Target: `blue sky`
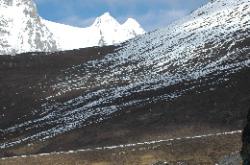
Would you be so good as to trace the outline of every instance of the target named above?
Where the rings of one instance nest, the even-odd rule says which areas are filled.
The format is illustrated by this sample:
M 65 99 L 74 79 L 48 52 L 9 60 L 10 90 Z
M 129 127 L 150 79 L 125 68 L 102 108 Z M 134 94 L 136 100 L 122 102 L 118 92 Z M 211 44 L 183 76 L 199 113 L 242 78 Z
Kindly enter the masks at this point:
M 44 18 L 53 21 L 66 24 L 82 27 L 88 26 L 92 24 L 95 18 L 101 15 L 105 12 L 109 12 L 113 16 L 121 23 L 125 21 L 129 17 L 135 18 L 142 26 L 146 30 L 148 31 L 163 27 L 167 25 L 173 21 L 186 15 L 192 11 L 202 5 L 207 3 L 208 0 L 35 0 L 40 15 Z

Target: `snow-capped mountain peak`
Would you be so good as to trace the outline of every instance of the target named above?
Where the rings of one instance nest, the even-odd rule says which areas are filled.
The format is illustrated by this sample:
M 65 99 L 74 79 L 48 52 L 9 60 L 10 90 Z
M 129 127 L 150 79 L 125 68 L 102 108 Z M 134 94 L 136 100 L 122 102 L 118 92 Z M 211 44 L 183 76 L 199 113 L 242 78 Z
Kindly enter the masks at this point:
M 105 25 L 112 26 L 118 26 L 120 25 L 118 21 L 113 17 L 111 16 L 109 12 L 107 12 L 105 13 L 99 17 L 96 18 L 92 26 L 93 27 L 100 27 Z
M 135 27 L 135 26 L 139 27 L 140 25 L 136 20 L 132 18 L 128 18 L 123 25 L 124 26 L 131 26 Z
M 146 32 L 141 28 L 137 28 L 141 25 L 137 25 L 136 21 L 128 21 L 133 22 L 133 26 L 126 26 L 122 25 L 113 17 L 107 12 L 96 18 L 91 26 L 84 28 L 70 26 L 45 20 L 38 15 L 35 3 L 31 0 L 0 0 L 0 54 L 14 54 L 26 52 L 41 51 L 48 52 L 62 50 L 69 50 L 83 48 L 87 47 L 109 45 L 118 44 Z
M 138 22 L 131 18 L 123 24 L 120 24 L 108 11 L 102 15 L 96 18 L 92 25 L 86 28 L 74 27 L 67 25 L 65 25 L 44 20 L 43 21 L 50 30 L 54 35 L 58 43 L 58 47 L 62 50 L 68 50 L 82 48 L 87 47 L 98 46 L 118 44 L 121 43 L 138 35 L 144 34 L 145 32 L 141 27 Z
M 124 29 L 128 29 L 129 30 L 136 35 L 137 34 L 142 34 L 146 32 L 144 30 L 139 23 L 134 19 L 132 18 L 128 18 L 126 22 L 122 25 L 124 28 Z

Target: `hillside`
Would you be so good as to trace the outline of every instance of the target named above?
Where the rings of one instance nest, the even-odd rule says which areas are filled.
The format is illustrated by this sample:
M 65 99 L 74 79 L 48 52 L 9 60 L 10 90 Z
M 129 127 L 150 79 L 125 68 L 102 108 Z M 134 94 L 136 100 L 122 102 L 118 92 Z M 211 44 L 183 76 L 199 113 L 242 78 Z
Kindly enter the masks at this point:
M 35 53 L 35 57 L 28 54 L 22 54 L 14 57 L 0 56 L 1 80 L 0 105 L 2 106 L 0 122 L 1 128 L 0 148 L 3 156 L 21 155 L 25 153 L 32 154 L 57 151 L 76 150 L 80 148 L 92 148 L 102 146 L 108 146 L 198 135 L 237 130 L 241 130 L 245 124 L 247 111 L 250 105 L 250 75 L 250 60 L 249 10 L 250 2 L 246 0 L 214 0 L 203 6 L 184 18 L 164 28 L 142 35 L 117 46 L 96 47 L 70 51 L 66 51 L 47 54 L 43 53 Z M 223 140 L 218 140 L 216 144 L 223 143 Z M 238 142 L 235 151 L 241 146 Z M 239 141 L 239 137 L 233 140 Z M 33 148 L 28 147 L 33 144 Z

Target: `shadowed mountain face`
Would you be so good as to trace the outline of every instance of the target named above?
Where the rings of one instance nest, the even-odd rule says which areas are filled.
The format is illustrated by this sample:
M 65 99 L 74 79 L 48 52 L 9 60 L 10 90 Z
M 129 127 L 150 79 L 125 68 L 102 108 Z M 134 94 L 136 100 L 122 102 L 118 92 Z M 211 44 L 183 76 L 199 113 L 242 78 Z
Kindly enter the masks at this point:
M 62 52 L 48 56 L 41 54 L 36 56 L 22 55 L 14 57 L 1 56 L 1 94 L 2 116 L 0 121 L 2 138 L 0 146 L 3 149 L 38 140 L 48 140 L 49 145 L 36 152 L 91 146 L 125 143 L 132 141 L 167 136 L 180 136 L 236 129 L 241 129 L 245 120 L 246 110 L 250 100 L 249 78 L 250 67 L 250 39 L 249 30 L 250 26 L 249 9 L 250 3 L 246 0 L 219 0 L 208 3 L 185 18 L 163 29 L 152 32 L 115 47 L 92 48 L 73 51 Z

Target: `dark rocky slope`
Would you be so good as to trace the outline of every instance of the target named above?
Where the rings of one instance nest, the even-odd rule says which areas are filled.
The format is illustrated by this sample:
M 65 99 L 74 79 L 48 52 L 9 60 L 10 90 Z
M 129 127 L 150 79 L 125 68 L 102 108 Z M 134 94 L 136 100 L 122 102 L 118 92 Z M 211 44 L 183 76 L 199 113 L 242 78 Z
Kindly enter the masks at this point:
M 248 10 L 250 3 L 246 0 L 217 0 L 207 4 L 183 19 L 174 23 L 166 28 L 149 33 L 116 47 L 92 48 L 75 51 L 61 52 L 57 55 L 43 56 L 33 56 L 25 55 L 13 57 L 2 57 L 1 72 L 1 85 L 2 116 L 0 121 L 1 137 L 0 146 L 3 152 L 15 154 L 27 152 L 25 146 L 29 143 L 35 143 L 38 147 L 33 147 L 29 152 L 34 153 L 108 145 L 175 137 L 190 136 L 215 132 L 221 132 L 243 128 L 250 99 L 249 83 L 250 61 L 250 43 Z

